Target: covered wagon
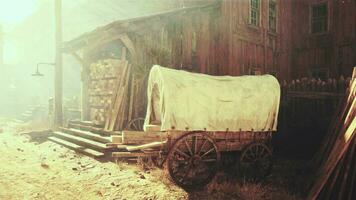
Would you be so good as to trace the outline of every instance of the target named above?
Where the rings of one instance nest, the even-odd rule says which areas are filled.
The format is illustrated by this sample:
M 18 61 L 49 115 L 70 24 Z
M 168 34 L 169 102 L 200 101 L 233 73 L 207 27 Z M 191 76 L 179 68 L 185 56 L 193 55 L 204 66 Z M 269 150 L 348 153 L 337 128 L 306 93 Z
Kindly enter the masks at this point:
M 272 75 L 234 77 L 230 76 L 213 76 L 166 68 L 156 65 L 150 70 L 147 93 L 148 101 L 146 117 L 144 123 L 144 131 L 140 137 L 145 138 L 156 138 L 155 141 L 126 148 L 132 152 L 150 153 L 155 160 L 159 160 L 161 165 L 165 162 L 172 180 L 178 185 L 187 189 L 203 186 L 212 180 L 219 168 L 221 156 L 224 152 L 236 153 L 239 158 L 240 171 L 242 174 L 251 173 L 257 176 L 265 176 L 271 168 L 271 156 L 272 152 L 269 143 L 272 133 L 276 130 L 280 96 L 280 87 L 278 81 Z M 122 138 L 125 140 L 125 130 Z

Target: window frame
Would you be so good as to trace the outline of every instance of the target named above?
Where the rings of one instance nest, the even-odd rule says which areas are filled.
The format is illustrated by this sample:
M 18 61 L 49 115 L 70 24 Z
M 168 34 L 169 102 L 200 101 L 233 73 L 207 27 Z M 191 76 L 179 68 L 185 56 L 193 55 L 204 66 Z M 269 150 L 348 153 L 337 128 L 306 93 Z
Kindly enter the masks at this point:
M 256 21 L 257 24 L 252 23 L 252 15 L 251 17 L 252 11 L 252 1 L 254 1 L 254 0 L 249 0 L 249 15 L 248 17 L 249 21 L 249 25 L 256 27 L 261 27 L 261 0 L 255 0 L 256 1 L 258 1 L 258 9 L 257 9 L 258 11 L 257 16 L 258 14 Z
M 312 35 L 321 35 L 325 34 L 329 32 L 330 16 L 330 7 L 328 1 L 320 1 L 322 2 L 313 3 L 309 5 L 309 33 Z M 313 21 L 314 23 L 313 14 L 313 8 L 317 6 L 321 6 L 324 5 L 326 6 L 326 17 L 325 15 L 326 23 L 326 29 L 322 31 L 318 32 L 313 32 Z
M 269 0 L 268 3 L 268 21 L 267 19 L 268 23 L 268 30 L 271 34 L 272 33 L 276 34 L 278 29 L 278 8 L 277 1 L 275 0 Z M 275 7 L 275 11 L 274 15 L 275 25 L 274 30 L 271 29 L 270 22 L 270 4 L 273 3 Z

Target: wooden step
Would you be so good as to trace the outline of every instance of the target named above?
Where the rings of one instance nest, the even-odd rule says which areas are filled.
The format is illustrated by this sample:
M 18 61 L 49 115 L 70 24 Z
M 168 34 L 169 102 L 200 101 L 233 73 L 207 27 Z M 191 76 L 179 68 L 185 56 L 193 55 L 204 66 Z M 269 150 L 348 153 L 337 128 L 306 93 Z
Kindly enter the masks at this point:
M 48 139 L 51 141 L 63 146 L 81 153 L 95 158 L 99 158 L 104 156 L 106 154 L 93 150 L 94 149 L 89 149 L 78 145 L 56 137 L 49 137 Z
M 84 121 L 74 120 L 70 120 L 69 123 L 74 124 L 78 124 L 88 126 L 92 126 L 95 124 L 91 121 Z
M 103 143 L 110 143 L 112 142 L 110 137 L 107 137 L 101 136 L 97 134 L 87 131 L 85 131 L 77 129 L 69 128 L 60 128 L 61 131 L 67 133 L 71 134 L 72 135 L 77 136 L 88 139 Z
M 102 135 L 106 135 L 107 136 L 111 135 L 111 133 L 102 129 L 103 128 L 92 127 L 94 126 L 83 125 L 79 123 L 69 123 L 68 127 L 71 128 L 87 131 L 91 131 L 90 132 Z
M 109 149 L 105 144 L 91 140 L 76 136 L 66 133 L 56 131 L 52 133 L 54 134 L 54 136 L 79 145 L 85 147 L 93 149 L 101 152 L 105 152 L 108 148 Z

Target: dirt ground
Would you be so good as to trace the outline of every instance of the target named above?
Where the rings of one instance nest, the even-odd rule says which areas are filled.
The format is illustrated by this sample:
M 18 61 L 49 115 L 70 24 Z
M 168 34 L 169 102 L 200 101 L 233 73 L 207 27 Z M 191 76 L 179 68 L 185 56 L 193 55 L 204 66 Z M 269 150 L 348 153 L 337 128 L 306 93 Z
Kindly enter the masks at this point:
M 144 171 L 140 166 L 123 162 L 102 162 L 76 153 L 59 145 L 46 140 L 45 135 L 38 132 L 34 135 L 24 134 L 24 132 L 28 132 L 30 128 L 10 120 L 0 120 L 0 199 L 9 200 L 26 199 L 54 199 L 58 200 L 81 199 L 81 200 L 102 199 L 132 200 L 157 199 L 167 200 L 172 199 L 255 199 L 298 199 L 297 197 L 280 187 L 269 184 L 246 184 L 219 182 L 219 184 L 215 181 L 208 186 L 206 190 L 192 193 L 188 193 L 170 182 L 165 172 L 159 169 L 155 169 Z

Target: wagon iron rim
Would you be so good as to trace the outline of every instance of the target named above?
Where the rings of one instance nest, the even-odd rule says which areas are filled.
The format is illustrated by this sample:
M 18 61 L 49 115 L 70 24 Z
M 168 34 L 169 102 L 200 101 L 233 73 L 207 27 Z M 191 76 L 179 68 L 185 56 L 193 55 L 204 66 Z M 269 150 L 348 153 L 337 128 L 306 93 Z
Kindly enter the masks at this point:
M 208 135 L 204 132 L 190 132 L 179 137 L 173 145 L 168 155 L 167 164 L 169 173 L 172 179 L 176 184 L 184 189 L 189 190 L 197 189 L 203 187 L 211 181 L 215 176 L 217 172 L 219 167 L 220 157 L 220 153 L 213 139 Z
M 245 180 L 251 181 L 255 182 L 260 181 L 268 175 L 269 175 L 272 169 L 273 162 L 272 161 L 272 152 L 270 148 L 265 144 L 263 143 L 257 142 L 249 145 L 243 150 L 241 155 L 240 158 L 239 169 L 240 173 Z

